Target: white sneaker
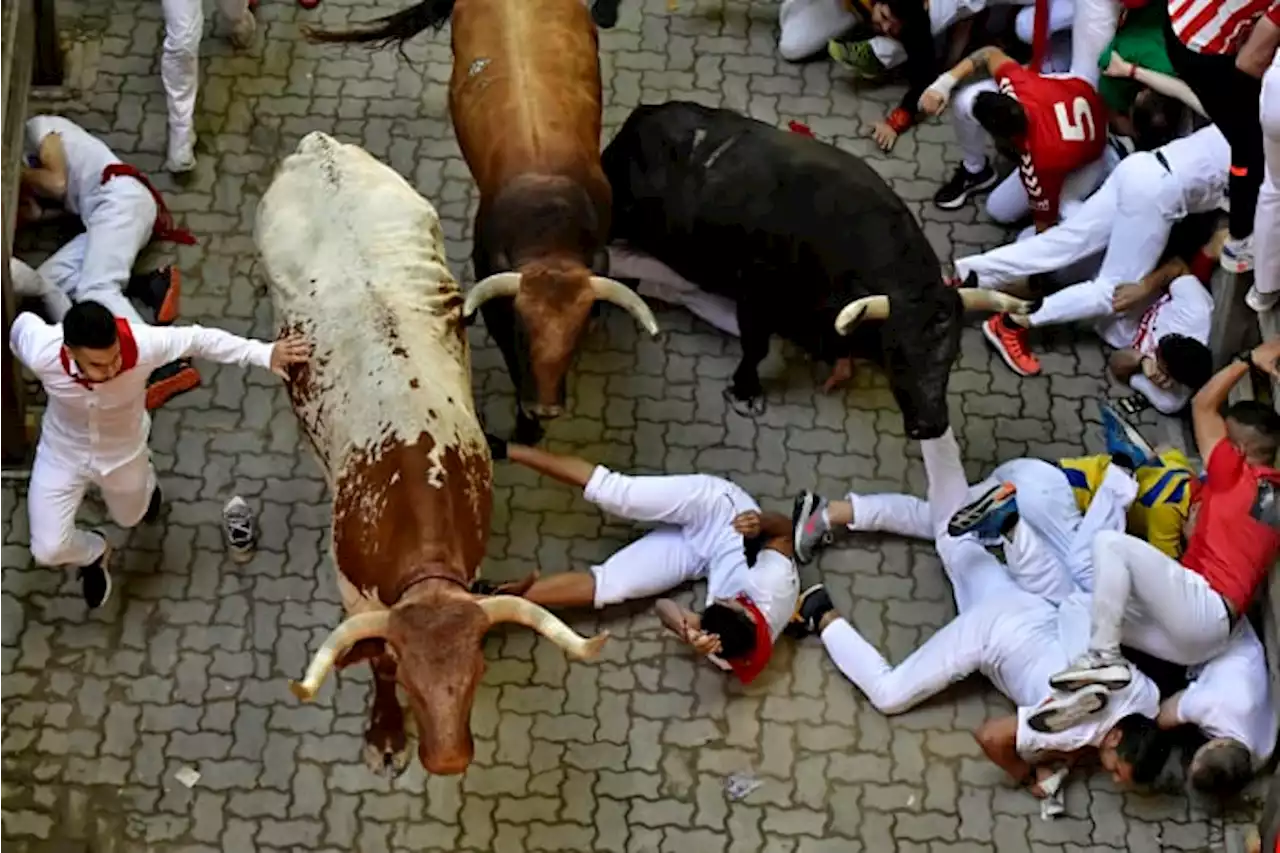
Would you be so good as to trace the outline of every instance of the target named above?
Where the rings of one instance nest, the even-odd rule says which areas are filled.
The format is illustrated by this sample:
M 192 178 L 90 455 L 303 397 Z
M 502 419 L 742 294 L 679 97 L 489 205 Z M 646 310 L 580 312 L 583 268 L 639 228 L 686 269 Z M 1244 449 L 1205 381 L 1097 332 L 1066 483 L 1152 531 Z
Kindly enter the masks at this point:
M 1220 265 L 1225 271 L 1239 275 L 1253 270 L 1254 260 L 1252 235 L 1244 238 L 1228 238 L 1223 245 L 1220 257 Z
M 1132 681 L 1131 665 L 1117 651 L 1105 650 L 1088 650 L 1082 655 L 1067 669 L 1051 677 L 1050 686 L 1057 690 L 1074 691 L 1095 685 L 1099 685 L 1112 690 L 1123 689 Z
M 197 161 L 194 152 L 197 137 L 193 131 L 188 138 L 175 137 L 171 133 L 168 149 L 168 155 L 164 165 L 166 171 L 176 174 L 191 172 L 195 167 Z
M 1092 684 L 1074 692 L 1050 698 L 1043 703 L 1031 716 L 1028 721 L 1029 726 L 1034 730 L 1041 733 L 1058 733 L 1072 728 L 1104 710 L 1109 702 L 1109 690 L 1100 684 Z
M 241 564 L 249 561 L 255 553 L 258 534 L 255 516 L 250 506 L 239 496 L 233 496 L 223 507 L 223 534 L 227 549 L 233 561 Z
M 1280 292 L 1261 292 L 1255 282 L 1246 293 L 1245 300 L 1247 306 L 1259 314 L 1267 312 L 1275 308 L 1280 299 Z

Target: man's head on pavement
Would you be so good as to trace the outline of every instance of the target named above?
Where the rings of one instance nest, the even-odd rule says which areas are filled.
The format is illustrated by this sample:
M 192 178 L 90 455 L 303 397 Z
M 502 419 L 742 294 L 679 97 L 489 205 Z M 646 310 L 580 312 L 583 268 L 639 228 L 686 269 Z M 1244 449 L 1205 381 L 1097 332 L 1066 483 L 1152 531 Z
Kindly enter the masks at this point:
M 86 379 L 95 382 L 105 382 L 119 374 L 123 366 L 119 336 L 115 317 L 104 305 L 93 301 L 83 301 L 74 304 L 65 315 L 63 321 L 63 343 Z
M 1244 455 L 1251 464 L 1270 466 L 1274 465 L 1277 450 L 1280 445 L 1280 415 L 1267 405 L 1254 400 L 1245 400 L 1229 405 L 1224 413 L 1228 438 Z
M 1013 97 L 999 92 L 983 91 L 975 97 L 973 105 L 973 115 L 980 125 L 992 135 L 998 147 L 1005 148 L 1013 148 L 1013 141 L 1024 136 L 1028 128 L 1028 120 L 1024 107 Z
M 1240 793 L 1253 777 L 1253 757 L 1248 748 L 1233 739 L 1215 738 L 1202 745 L 1194 755 L 1188 770 L 1188 779 L 1193 789 L 1202 794 L 1224 798 L 1230 798 Z
M 1130 108 L 1130 117 L 1135 133 L 1135 146 L 1137 151 L 1150 151 L 1169 143 L 1178 136 L 1178 131 L 1184 121 L 1186 107 L 1178 100 L 1144 88 L 1136 96 Z
M 717 601 L 709 605 L 701 616 L 700 627 L 704 633 L 717 635 L 721 642 L 721 657 L 728 659 L 745 657 L 754 650 L 756 643 L 756 629 L 753 620 L 736 601 Z
M 1161 369 L 1168 377 L 1194 391 L 1202 387 L 1212 376 L 1214 372 L 1212 353 L 1203 343 L 1184 335 L 1176 334 L 1169 334 L 1160 339 L 1157 345 L 1156 354 L 1157 362 Z
M 897 38 L 901 35 L 903 15 L 899 13 L 902 0 L 892 0 L 888 2 L 874 2 L 871 8 L 871 26 L 878 34 L 892 38 Z M 918 2 L 918 0 L 906 0 L 906 2 Z
M 1157 727 L 1156 721 L 1140 714 L 1132 714 L 1123 718 L 1104 737 L 1098 749 L 1101 764 L 1119 786 L 1149 785 L 1155 780 L 1163 768 L 1170 754 L 1171 748 L 1168 736 Z

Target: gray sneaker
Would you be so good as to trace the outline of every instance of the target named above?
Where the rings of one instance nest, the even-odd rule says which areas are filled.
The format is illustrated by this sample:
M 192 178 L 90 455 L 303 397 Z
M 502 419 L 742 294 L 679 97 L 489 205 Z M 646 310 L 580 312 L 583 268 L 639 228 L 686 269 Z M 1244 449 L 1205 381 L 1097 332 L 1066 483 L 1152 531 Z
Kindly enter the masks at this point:
M 793 507 L 793 549 L 796 560 L 803 566 L 812 562 L 818 549 L 830 545 L 834 537 L 824 513 L 829 501 L 815 493 L 807 490 L 802 492 L 796 497 Z
M 223 533 L 227 549 L 233 561 L 237 563 L 246 563 L 251 559 L 256 549 L 258 533 L 254 514 L 248 503 L 238 496 L 233 496 L 223 507 Z

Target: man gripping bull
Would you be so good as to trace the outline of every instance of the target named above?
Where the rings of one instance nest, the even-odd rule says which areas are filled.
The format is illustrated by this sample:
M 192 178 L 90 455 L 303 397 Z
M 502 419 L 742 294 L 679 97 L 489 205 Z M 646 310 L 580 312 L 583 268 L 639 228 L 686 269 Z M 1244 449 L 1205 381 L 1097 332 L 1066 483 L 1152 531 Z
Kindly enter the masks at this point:
M 112 520 L 125 529 L 158 517 L 162 499 L 147 444 L 150 422 L 145 405 L 147 377 L 156 367 L 181 359 L 200 357 L 224 364 L 257 365 L 285 378 L 288 365 L 306 361 L 310 347 L 295 336 L 271 343 L 245 339 L 221 330 L 192 326 L 159 328 L 116 317 L 102 304 L 89 300 L 71 305 L 58 325 L 48 325 L 30 312 L 20 313 L 11 327 L 9 344 L 13 353 L 40 381 L 48 399 L 29 485 L 28 506 L 32 557 L 43 566 L 77 566 L 84 599 L 89 608 L 99 608 L 111 594 L 110 545 L 102 533 L 85 531 L 76 527 L 76 515 L 90 484 L 98 486 Z
M 489 437 L 495 459 L 507 458 L 546 476 L 582 489 L 585 499 L 614 515 L 638 522 L 661 522 L 664 526 L 643 536 L 587 572 L 566 572 L 538 579 L 521 594 L 546 609 L 599 607 L 657 595 L 687 582 L 707 579 L 707 604 L 702 614 L 691 613 L 667 598 L 655 606 L 663 625 L 721 669 L 732 671 L 743 683 L 751 683 L 767 665 L 775 641 L 793 619 L 800 583 L 792 558 L 791 522 L 782 515 L 764 511 L 740 486 L 722 478 L 706 475 L 628 476 L 576 457 L 567 457 Z

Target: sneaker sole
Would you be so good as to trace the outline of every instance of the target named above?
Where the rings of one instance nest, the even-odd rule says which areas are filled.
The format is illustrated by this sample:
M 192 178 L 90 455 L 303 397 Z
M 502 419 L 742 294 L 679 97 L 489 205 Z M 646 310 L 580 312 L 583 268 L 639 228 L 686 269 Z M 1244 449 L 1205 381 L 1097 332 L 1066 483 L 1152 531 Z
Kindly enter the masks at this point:
M 959 510 L 948 524 L 948 534 L 952 536 L 959 536 L 969 532 L 978 525 L 996 503 L 1005 501 L 1012 495 L 1016 494 L 1016 489 L 1010 484 L 1003 484 L 969 505 Z
M 157 325 L 170 325 L 178 318 L 181 290 L 181 278 L 180 271 L 175 267 L 170 268 L 170 285 L 161 304 L 156 312 L 156 319 Z
M 1126 667 L 1110 666 L 1104 669 L 1087 673 L 1069 674 L 1054 677 L 1050 679 L 1050 684 L 1053 688 L 1066 691 L 1076 691 L 1095 685 L 1103 687 L 1109 690 L 1119 690 L 1128 686 L 1132 680 L 1132 675 Z
M 110 558 L 113 551 L 111 544 L 107 540 L 101 559 L 101 566 L 105 583 L 105 589 L 101 600 L 95 605 L 89 605 L 87 601 L 86 603 L 90 610 L 94 610 L 99 609 L 109 601 L 113 590 L 113 582 L 109 566 Z
M 231 559 L 234 563 L 243 565 L 251 561 L 256 553 L 256 547 L 241 548 L 234 546 L 228 546 L 227 550 Z
M 1087 692 L 1079 692 L 1058 701 L 1057 706 L 1049 706 L 1031 716 L 1028 723 L 1033 730 L 1047 734 L 1061 732 L 1074 727 L 1088 718 L 1097 714 L 1107 707 L 1109 700 L 1108 690 L 1104 688 Z
M 810 492 L 803 495 L 799 513 L 793 527 L 793 552 L 799 565 L 808 565 L 814 560 L 814 554 L 808 554 L 807 558 L 802 556 L 803 550 L 800 543 L 802 537 L 803 525 L 811 515 L 817 503 L 817 497 L 815 493 Z
M 199 387 L 201 383 L 200 373 L 193 367 L 187 367 L 167 379 L 149 386 L 146 393 L 146 406 L 149 411 L 158 408 L 177 396 Z
M 797 599 L 795 611 L 784 631 L 794 638 L 799 639 L 810 636 L 816 633 L 808 624 L 801 614 L 802 608 L 808 597 L 816 591 L 824 587 L 824 583 L 817 583 L 804 590 Z
M 1016 364 L 1000 339 L 989 327 L 988 323 L 983 323 L 982 328 L 984 336 L 988 342 L 996 351 L 1009 368 L 1022 377 L 1036 376 L 1040 370 L 1029 371 Z
M 1148 460 L 1154 460 L 1158 458 L 1154 449 L 1138 431 L 1123 415 L 1115 406 L 1108 402 L 1104 402 L 1099 405 L 1105 419 L 1109 415 L 1115 422 L 1119 430 L 1127 441 L 1145 455 Z
M 935 198 L 933 203 L 940 209 L 949 211 L 961 208 L 972 198 L 977 195 L 988 191 L 995 187 L 999 179 L 998 175 L 993 174 L 991 177 L 966 189 L 953 199 L 942 201 Z

